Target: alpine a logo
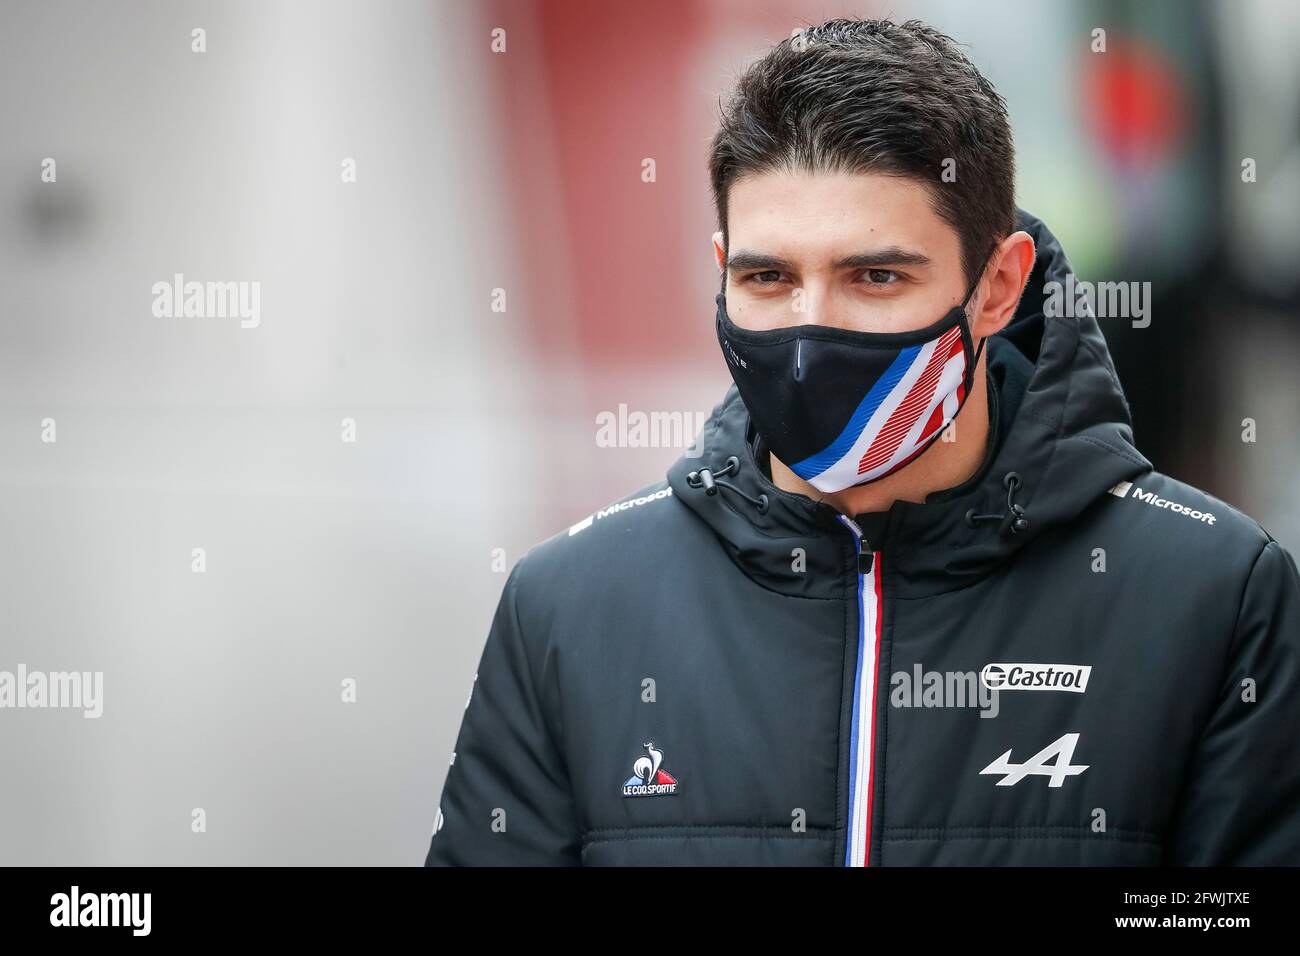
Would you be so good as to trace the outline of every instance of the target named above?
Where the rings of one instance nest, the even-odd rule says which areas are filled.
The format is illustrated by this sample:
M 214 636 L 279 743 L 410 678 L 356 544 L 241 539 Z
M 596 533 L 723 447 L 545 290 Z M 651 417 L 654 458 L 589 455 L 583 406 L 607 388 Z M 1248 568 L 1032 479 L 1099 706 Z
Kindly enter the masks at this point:
M 993 690 L 1023 690 L 1062 691 L 1078 693 L 1085 693 L 1091 670 L 1091 665 L 1015 663 L 989 663 L 980 672 L 981 683 Z
M 1080 734 L 1076 732 L 1065 734 L 1023 762 L 1017 764 L 1012 758 L 1013 750 L 1009 749 L 980 771 L 980 775 L 1002 775 L 995 785 L 1004 787 L 1014 786 L 1030 776 L 1044 776 L 1049 777 L 1047 787 L 1060 788 L 1068 777 L 1081 774 L 1088 769 L 1089 765 L 1071 763 Z
M 1184 505 L 1158 496 L 1153 492 L 1145 491 L 1139 486 L 1134 486 L 1131 482 L 1123 481 L 1109 489 L 1109 493 L 1117 497 L 1123 498 L 1130 497 L 1157 508 L 1165 509 L 1211 525 L 1215 523 L 1216 519 L 1215 515 L 1209 512 L 1190 508 Z M 1133 493 L 1129 495 L 1130 489 Z
M 636 759 L 633 765 L 633 776 L 623 784 L 623 796 L 628 797 L 657 796 L 676 794 L 679 785 L 677 779 L 662 768 L 663 752 L 655 747 L 653 742 L 647 742 L 642 745 L 646 753 Z

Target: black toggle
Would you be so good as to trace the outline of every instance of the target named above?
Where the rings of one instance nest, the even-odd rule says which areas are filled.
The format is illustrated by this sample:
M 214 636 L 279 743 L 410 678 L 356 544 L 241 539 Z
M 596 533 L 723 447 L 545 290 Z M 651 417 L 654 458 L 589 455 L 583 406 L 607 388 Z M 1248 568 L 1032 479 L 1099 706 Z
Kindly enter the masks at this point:
M 716 496 L 720 487 L 729 490 L 753 504 L 760 513 L 766 513 L 769 507 L 769 500 L 767 494 L 761 494 L 756 498 L 751 496 L 732 483 L 721 480 L 721 476 L 739 472 L 740 462 L 738 456 L 732 455 L 727 460 L 723 468 L 715 472 L 705 468 L 690 472 L 686 477 L 687 485 L 692 488 L 702 488 L 708 496 Z
M 1013 471 L 1004 476 L 1004 484 L 1007 488 L 1007 511 L 1002 514 L 976 514 L 974 509 L 969 509 L 964 516 L 968 526 L 974 528 L 978 522 L 999 521 L 999 533 L 1003 535 L 1014 535 L 1027 531 L 1030 525 L 1026 510 L 1020 505 L 1013 501 L 1014 494 L 1023 486 L 1023 480 L 1019 474 Z

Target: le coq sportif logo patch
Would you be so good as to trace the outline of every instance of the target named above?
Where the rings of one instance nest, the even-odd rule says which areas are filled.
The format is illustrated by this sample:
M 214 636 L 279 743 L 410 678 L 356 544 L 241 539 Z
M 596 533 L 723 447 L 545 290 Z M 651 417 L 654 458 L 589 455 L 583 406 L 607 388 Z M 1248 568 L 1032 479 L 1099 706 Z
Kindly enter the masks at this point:
M 646 753 L 636 759 L 633 764 L 633 775 L 623 784 L 623 796 L 628 797 L 659 796 L 676 794 L 679 785 L 676 778 L 663 769 L 664 753 L 651 742 L 647 742 L 642 745 Z

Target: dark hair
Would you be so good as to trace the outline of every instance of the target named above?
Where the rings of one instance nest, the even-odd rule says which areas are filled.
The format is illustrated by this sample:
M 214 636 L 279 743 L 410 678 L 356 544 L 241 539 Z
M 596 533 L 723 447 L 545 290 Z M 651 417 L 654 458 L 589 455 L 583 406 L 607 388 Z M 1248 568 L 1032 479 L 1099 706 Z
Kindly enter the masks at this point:
M 839 18 L 810 27 L 776 45 L 743 73 L 725 106 L 710 150 L 709 169 L 719 225 L 726 245 L 728 192 L 732 183 L 745 174 L 799 168 L 814 172 L 883 172 L 917 180 L 929 185 L 934 211 L 958 232 L 967 286 L 978 278 L 994 245 L 1015 229 L 1014 149 L 1004 100 L 947 36 L 915 19 L 898 25 L 888 20 Z M 947 159 L 954 160 L 955 182 L 941 180 Z

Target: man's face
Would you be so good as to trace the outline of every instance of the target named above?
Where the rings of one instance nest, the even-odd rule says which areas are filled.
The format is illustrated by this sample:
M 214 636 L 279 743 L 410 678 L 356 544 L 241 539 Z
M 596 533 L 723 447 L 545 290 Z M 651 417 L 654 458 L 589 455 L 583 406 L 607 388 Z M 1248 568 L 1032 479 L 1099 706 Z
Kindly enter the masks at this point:
M 937 322 L 967 291 L 961 265 L 958 233 L 932 210 L 928 189 L 918 181 L 874 173 L 767 172 L 740 178 L 730 188 L 728 207 L 730 249 L 727 263 L 722 262 L 721 233 L 714 233 L 715 256 L 727 271 L 726 297 L 729 317 L 737 326 L 759 331 L 807 323 L 870 332 L 912 331 Z

